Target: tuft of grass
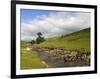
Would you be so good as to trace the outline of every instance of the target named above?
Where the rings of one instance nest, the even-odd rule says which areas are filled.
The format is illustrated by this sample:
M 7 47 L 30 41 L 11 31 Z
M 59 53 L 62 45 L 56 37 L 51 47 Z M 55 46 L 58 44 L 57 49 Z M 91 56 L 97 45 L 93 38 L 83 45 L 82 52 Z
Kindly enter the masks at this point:
M 23 69 L 33 69 L 42 68 L 46 68 L 47 66 L 47 65 L 43 63 L 43 62 L 38 56 L 36 52 L 31 49 L 29 50 L 26 49 L 29 48 L 28 44 L 24 42 L 24 44 L 22 41 L 21 45 L 21 49 L 20 62 L 20 68 Z

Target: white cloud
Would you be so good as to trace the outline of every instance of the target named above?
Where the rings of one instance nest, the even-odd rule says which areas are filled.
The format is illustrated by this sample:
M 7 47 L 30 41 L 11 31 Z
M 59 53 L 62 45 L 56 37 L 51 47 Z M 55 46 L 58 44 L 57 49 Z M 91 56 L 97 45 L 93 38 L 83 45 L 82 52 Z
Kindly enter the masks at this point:
M 74 12 L 50 12 L 48 16 L 46 15 L 36 16 L 38 17 L 34 19 L 29 22 L 26 23 L 22 22 L 21 25 L 21 39 L 30 40 L 34 38 L 35 40 L 36 36 L 37 31 L 38 32 L 42 32 L 45 37 L 59 36 L 60 35 L 66 34 L 82 29 L 89 27 L 90 27 L 90 18 L 91 20 L 90 15 L 90 13 Z

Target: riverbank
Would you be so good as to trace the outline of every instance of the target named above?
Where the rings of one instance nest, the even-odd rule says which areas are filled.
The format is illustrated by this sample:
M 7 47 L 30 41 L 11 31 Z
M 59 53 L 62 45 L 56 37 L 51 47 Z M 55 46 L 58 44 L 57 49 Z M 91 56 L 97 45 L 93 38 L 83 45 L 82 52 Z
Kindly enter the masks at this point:
M 43 68 L 47 68 L 47 64 L 46 64 L 38 57 L 37 52 L 31 49 L 29 44 L 24 42 L 24 43 L 21 44 L 21 48 L 20 59 L 20 68 L 23 69 L 36 69 Z

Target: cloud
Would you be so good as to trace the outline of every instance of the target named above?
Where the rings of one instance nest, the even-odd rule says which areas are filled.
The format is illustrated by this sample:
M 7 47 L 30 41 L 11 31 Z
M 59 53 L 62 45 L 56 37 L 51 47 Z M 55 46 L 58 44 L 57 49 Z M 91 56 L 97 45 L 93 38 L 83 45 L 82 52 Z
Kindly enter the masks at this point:
M 34 19 L 26 23 L 24 22 L 21 23 L 21 39 L 24 40 L 28 40 L 35 39 L 37 37 L 36 33 L 38 32 L 42 32 L 45 38 L 50 37 L 56 36 L 60 36 L 66 34 L 76 31 L 89 27 L 90 27 L 90 18 L 91 20 L 90 15 L 90 13 L 74 12 L 51 12 L 47 15 L 40 15 L 38 16 Z

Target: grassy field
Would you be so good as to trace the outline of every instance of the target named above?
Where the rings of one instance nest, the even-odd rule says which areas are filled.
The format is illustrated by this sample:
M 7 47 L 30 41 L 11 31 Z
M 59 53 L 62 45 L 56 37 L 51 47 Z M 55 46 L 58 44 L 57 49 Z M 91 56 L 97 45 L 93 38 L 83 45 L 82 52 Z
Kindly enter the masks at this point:
M 23 69 L 31 69 L 42 68 L 46 68 L 47 67 L 46 64 L 43 64 L 43 61 L 38 57 L 36 52 L 34 50 L 33 52 L 31 48 L 30 50 L 28 43 L 24 42 L 26 41 L 21 41 L 21 54 L 20 65 L 21 63 L 20 68 Z
M 79 51 L 84 50 L 90 52 L 90 28 L 86 28 L 86 29 L 81 30 L 73 33 L 58 37 L 54 37 L 46 39 L 47 40 L 39 45 L 43 47 L 54 48 L 62 48 L 66 50 L 81 50 Z

